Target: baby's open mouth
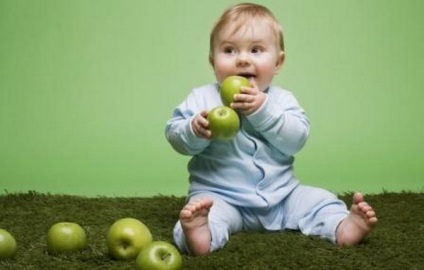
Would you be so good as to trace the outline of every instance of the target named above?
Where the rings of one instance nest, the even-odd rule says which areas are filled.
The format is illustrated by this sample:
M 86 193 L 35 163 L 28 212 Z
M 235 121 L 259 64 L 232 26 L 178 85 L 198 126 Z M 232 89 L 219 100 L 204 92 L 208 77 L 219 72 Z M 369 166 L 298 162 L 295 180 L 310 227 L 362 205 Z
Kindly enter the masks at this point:
M 241 73 L 236 75 L 241 76 L 247 78 L 249 80 L 256 77 L 255 74 L 249 73 Z

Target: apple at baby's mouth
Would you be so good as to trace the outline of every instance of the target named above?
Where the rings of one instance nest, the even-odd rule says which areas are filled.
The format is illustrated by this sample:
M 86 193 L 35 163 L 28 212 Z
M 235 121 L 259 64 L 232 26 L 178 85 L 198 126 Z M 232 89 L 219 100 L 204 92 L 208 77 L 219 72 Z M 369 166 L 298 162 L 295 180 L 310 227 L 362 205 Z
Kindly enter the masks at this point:
M 251 83 L 250 83 L 249 79 L 243 76 L 233 75 L 235 76 L 230 76 L 224 79 L 224 80 L 221 85 L 220 93 L 221 99 L 224 105 L 229 107 L 231 103 L 234 102 L 234 97 L 235 95 L 240 93 L 241 91 L 241 87 L 251 87 Z M 244 73 L 244 75 L 252 75 L 250 74 Z

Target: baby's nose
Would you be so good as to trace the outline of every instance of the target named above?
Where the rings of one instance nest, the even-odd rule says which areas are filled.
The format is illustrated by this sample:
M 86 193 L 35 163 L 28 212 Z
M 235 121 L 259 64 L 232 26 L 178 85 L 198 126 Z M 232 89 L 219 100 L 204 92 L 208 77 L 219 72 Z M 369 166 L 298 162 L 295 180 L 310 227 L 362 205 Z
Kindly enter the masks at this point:
M 247 53 L 243 53 L 243 52 L 239 54 L 237 58 L 237 66 L 247 66 L 251 64 L 251 61 L 249 55 Z

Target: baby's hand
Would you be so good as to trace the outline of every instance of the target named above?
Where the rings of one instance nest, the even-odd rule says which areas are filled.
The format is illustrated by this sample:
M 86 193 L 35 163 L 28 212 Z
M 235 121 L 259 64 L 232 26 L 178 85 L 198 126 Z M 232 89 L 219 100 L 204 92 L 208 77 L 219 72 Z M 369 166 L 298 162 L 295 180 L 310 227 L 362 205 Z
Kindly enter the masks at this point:
M 207 139 L 211 139 L 211 132 L 208 128 L 209 123 L 207 119 L 208 113 L 207 111 L 202 111 L 202 112 L 195 116 L 193 120 L 192 121 L 192 127 L 193 131 L 197 137 Z
M 266 95 L 264 92 L 260 91 L 255 81 L 252 78 L 251 83 L 252 87 L 241 87 L 241 94 L 236 94 L 234 100 L 234 101 L 231 105 L 232 108 L 237 110 L 246 115 L 252 114 L 260 108 L 266 99 Z

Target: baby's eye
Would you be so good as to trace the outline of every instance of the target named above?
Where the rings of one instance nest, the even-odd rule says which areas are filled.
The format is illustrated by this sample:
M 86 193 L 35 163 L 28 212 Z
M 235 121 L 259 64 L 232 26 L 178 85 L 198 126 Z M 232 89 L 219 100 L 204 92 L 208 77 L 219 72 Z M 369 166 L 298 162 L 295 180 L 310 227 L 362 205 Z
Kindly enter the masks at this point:
M 235 49 L 232 47 L 225 47 L 223 51 L 225 51 L 223 52 L 227 54 L 231 54 L 235 53 Z
M 263 49 L 260 47 L 253 47 L 251 51 L 251 52 L 255 54 L 263 52 Z

